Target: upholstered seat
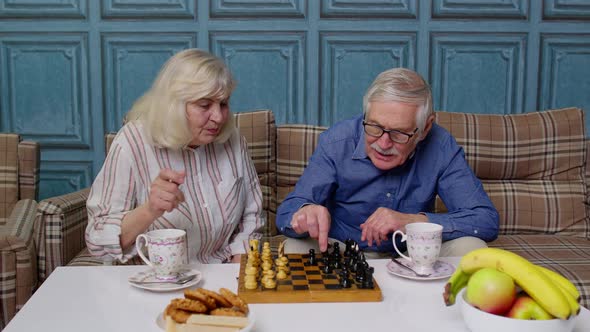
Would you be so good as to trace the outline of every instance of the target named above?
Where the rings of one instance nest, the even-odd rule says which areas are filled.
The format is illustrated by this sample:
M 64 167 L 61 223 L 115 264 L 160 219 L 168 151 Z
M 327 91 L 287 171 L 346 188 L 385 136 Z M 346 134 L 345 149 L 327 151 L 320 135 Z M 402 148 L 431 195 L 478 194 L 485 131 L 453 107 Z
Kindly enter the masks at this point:
M 0 133 L 0 276 L 0 293 L 0 328 L 4 327 L 31 296 L 37 286 L 37 270 L 36 253 L 32 235 L 33 224 L 37 203 L 39 172 L 39 145 L 31 141 L 22 141 L 18 134 Z

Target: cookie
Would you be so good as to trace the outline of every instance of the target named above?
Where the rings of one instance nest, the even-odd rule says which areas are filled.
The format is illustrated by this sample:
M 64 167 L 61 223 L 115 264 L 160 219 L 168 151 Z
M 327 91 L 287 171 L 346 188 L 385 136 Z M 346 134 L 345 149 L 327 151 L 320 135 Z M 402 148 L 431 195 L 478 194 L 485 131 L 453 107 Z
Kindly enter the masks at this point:
M 199 301 L 184 298 L 180 299 L 181 298 L 176 298 L 171 301 L 171 306 L 172 304 L 175 308 L 180 309 L 194 313 L 206 313 L 208 310 L 206 306 L 206 305 Z
M 219 308 L 212 310 L 209 315 L 218 316 L 223 316 L 242 317 L 246 317 L 246 314 L 238 309 L 238 308 Z
M 198 289 L 192 290 L 188 289 L 184 291 L 184 297 L 190 299 L 199 301 L 206 305 L 209 310 L 217 309 L 217 305 L 215 300 L 211 297 Z
M 224 307 L 229 308 L 233 306 L 225 297 L 217 293 L 216 292 L 201 288 L 197 288 L 198 291 L 207 295 L 214 299 L 217 304 L 218 307 Z
M 176 323 L 185 323 L 192 314 L 192 313 L 176 308 L 171 302 L 166 308 L 164 312 L 164 316 L 166 317 L 168 316 L 172 318 Z
M 245 312 L 243 313 L 248 314 L 249 310 L 247 303 L 241 298 L 230 290 L 226 288 L 220 288 L 219 291 L 222 296 L 229 302 L 230 302 L 232 306 L 238 307 L 240 311 Z

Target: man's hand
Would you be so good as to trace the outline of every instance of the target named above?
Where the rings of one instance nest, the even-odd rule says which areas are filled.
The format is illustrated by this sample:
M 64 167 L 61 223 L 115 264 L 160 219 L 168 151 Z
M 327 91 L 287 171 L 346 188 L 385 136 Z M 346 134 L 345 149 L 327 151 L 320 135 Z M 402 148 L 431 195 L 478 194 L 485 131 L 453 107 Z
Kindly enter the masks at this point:
M 331 221 L 331 217 L 329 211 L 324 206 L 311 204 L 313 205 L 307 205 L 301 208 L 296 212 L 294 214 L 291 221 L 291 228 L 299 234 L 308 232 L 310 237 L 317 239 L 321 252 L 326 252 L 328 245 L 328 237 Z
M 170 169 L 162 169 L 158 175 L 158 177 L 151 183 L 149 197 L 147 204 L 147 206 L 151 214 L 156 218 L 160 217 L 165 211 L 170 212 L 185 200 L 183 193 L 179 190 L 179 186 L 184 183 L 185 175 L 185 171 L 174 171 Z
M 381 245 L 381 241 L 387 240 L 390 233 L 403 228 L 409 223 L 416 222 L 427 222 L 428 220 L 426 216 L 421 214 L 409 214 L 401 213 L 391 209 L 380 207 L 362 224 L 360 226 L 362 230 L 361 241 L 367 241 L 368 246 L 372 246 L 373 241 L 375 241 L 377 245 Z

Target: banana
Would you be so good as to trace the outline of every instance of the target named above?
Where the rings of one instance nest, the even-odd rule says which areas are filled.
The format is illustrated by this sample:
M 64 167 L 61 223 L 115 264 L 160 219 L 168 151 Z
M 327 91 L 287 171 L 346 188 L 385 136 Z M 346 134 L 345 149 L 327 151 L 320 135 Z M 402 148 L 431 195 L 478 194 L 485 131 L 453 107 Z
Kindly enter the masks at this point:
M 456 301 L 456 297 L 460 290 L 466 286 L 470 277 L 470 275 L 462 271 L 460 267 L 457 267 L 456 269 L 449 279 L 449 280 L 445 286 L 445 290 L 443 294 L 443 297 L 447 306 L 453 305 Z
M 555 283 L 559 285 L 563 288 L 577 301 L 579 300 L 580 296 L 579 292 L 573 284 L 566 278 L 560 274 L 554 271 L 539 265 L 535 265 L 537 269 L 538 269 L 542 272 Z
M 572 313 L 570 307 L 569 303 L 559 287 L 554 284 L 552 280 L 547 277 L 535 267 L 535 265 L 524 258 L 516 254 L 509 251 L 497 248 L 481 248 L 472 251 L 465 255 L 461 260 L 459 265 L 464 273 L 471 274 L 483 267 L 489 267 L 494 268 L 511 276 L 522 289 L 548 312 L 555 317 L 562 319 L 568 319 Z
M 572 315 L 577 315 L 580 311 L 580 306 L 576 299 L 560 284 L 558 283 L 554 283 L 560 290 L 567 301 Z

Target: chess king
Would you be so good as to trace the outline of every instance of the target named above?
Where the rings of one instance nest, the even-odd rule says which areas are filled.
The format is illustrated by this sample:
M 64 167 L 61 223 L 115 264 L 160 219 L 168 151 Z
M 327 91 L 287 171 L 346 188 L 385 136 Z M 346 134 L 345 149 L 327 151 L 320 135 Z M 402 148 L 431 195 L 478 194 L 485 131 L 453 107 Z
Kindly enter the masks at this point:
M 486 246 L 486 242 L 496 239 L 498 232 L 498 213 L 465 159 L 463 150 L 447 130 L 435 123 L 430 86 L 418 73 L 404 68 L 395 68 L 381 72 L 367 91 L 363 100 L 363 114 L 337 123 L 320 135 L 318 144 L 295 188 L 279 206 L 276 222 L 280 232 L 290 238 L 286 244 L 285 252 L 306 252 L 311 247 L 326 252 L 329 240 L 342 242 L 349 238 L 357 242 L 368 258 L 390 256 L 393 251 L 392 233 L 398 230 L 403 230 L 408 223 L 428 222 L 443 225 L 443 241 L 440 256 L 460 256 L 473 249 Z M 433 213 L 434 202 L 438 194 L 449 211 L 443 213 Z M 398 248 L 406 244 L 397 242 Z

